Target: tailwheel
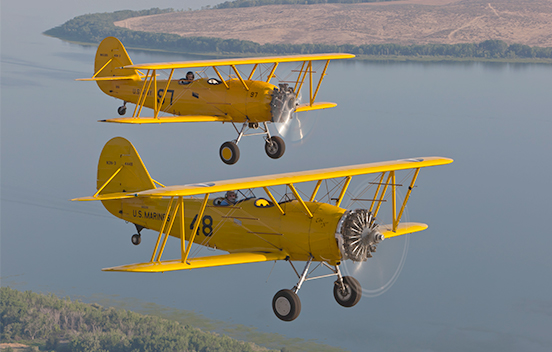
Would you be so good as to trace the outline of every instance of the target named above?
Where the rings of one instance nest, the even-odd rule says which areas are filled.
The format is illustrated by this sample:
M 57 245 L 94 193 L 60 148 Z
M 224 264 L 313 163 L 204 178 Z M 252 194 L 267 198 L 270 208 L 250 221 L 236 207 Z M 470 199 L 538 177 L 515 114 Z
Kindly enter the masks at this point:
M 276 293 L 273 299 L 272 303 L 272 307 L 275 314 L 278 318 L 284 321 L 292 321 L 298 317 L 300 313 L 301 309 L 301 303 L 297 294 L 291 290 L 287 289 L 282 289 Z
M 126 109 L 127 111 L 126 104 L 126 100 L 123 105 L 119 107 L 118 108 L 117 110 L 119 115 L 121 115 L 121 116 L 126 114 Z
M 132 234 L 131 240 L 132 244 L 137 245 L 139 245 L 141 242 L 141 235 L 139 234 L 134 234 L 133 236 Z
M 285 144 L 282 138 L 277 136 L 273 136 L 271 137 L 266 139 L 265 148 L 266 153 L 269 157 L 273 159 L 277 159 L 284 155 L 285 149 Z
M 238 147 L 236 143 L 229 141 L 224 143 L 223 143 L 220 148 L 219 153 L 221 160 L 225 163 L 229 165 L 235 164 L 239 159 L 240 155 L 240 152 Z
M 343 280 L 343 285 L 337 280 L 334 286 L 334 296 L 338 304 L 344 307 L 352 307 L 358 303 L 362 295 L 362 291 L 360 283 L 354 278 L 350 276 L 345 276 L 341 279 Z

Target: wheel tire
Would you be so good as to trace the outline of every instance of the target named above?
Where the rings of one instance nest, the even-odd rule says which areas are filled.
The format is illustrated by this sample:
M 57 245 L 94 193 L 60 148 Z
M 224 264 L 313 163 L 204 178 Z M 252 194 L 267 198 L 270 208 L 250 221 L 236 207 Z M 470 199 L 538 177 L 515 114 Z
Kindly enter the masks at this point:
M 137 245 L 139 245 L 141 242 L 141 235 L 137 234 L 133 234 L 135 235 L 132 235 L 131 240 L 132 244 Z
M 344 307 L 352 307 L 358 303 L 362 295 L 362 291 L 360 283 L 354 278 L 350 276 L 343 276 L 343 283 L 345 287 L 345 292 L 342 291 L 341 286 L 338 281 L 335 282 L 334 289 L 334 296 L 338 304 Z
M 234 164 L 238 161 L 240 156 L 240 152 L 238 146 L 233 142 L 228 141 L 222 144 L 219 151 L 219 155 L 222 161 L 227 164 L 230 165 Z
M 128 109 L 124 106 L 120 106 L 117 110 L 119 115 L 121 115 L 122 116 L 126 114 L 126 109 Z
M 272 307 L 275 314 L 278 318 L 284 321 L 292 321 L 298 317 L 300 313 L 301 309 L 301 303 L 298 295 L 294 292 L 288 289 L 282 289 L 276 293 L 273 299 L 272 303 Z
M 265 145 L 265 149 L 266 153 L 269 157 L 273 159 L 277 159 L 284 155 L 285 149 L 285 144 L 282 138 L 277 136 L 273 136 L 266 141 Z

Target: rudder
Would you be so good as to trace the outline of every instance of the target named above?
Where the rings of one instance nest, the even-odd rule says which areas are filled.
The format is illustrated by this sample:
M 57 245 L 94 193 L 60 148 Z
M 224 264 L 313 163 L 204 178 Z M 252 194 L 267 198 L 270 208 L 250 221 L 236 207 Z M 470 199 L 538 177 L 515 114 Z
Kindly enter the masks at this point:
M 99 45 L 96 53 L 94 67 L 95 77 L 132 77 L 132 79 L 139 80 L 139 78 L 137 70 L 131 69 L 123 69 L 121 66 L 132 65 L 133 63 L 124 46 L 116 37 L 106 37 Z
M 101 190 L 99 194 L 106 194 L 118 192 L 136 192 L 156 188 L 154 182 L 133 145 L 127 139 L 120 137 L 115 137 L 106 143 L 102 151 L 99 159 L 97 177 L 97 189 Z

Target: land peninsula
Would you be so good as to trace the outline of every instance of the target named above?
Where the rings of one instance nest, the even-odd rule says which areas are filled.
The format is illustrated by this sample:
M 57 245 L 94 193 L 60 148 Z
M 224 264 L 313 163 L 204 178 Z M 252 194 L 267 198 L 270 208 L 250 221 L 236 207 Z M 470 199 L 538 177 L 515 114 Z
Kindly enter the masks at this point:
M 209 54 L 219 56 L 231 56 L 313 53 L 334 51 L 354 53 L 362 58 L 377 59 L 435 59 L 552 62 L 552 2 L 545 0 L 474 0 L 408 0 L 358 3 L 358 0 L 307 0 L 303 5 L 294 0 L 239 0 L 220 4 L 211 9 L 182 11 L 152 9 L 140 12 L 128 11 L 80 16 L 59 27 L 48 30 L 46 34 L 69 40 L 85 42 L 100 42 L 100 36 L 115 35 L 127 46 L 180 52 Z M 103 28 L 96 23 L 103 15 Z

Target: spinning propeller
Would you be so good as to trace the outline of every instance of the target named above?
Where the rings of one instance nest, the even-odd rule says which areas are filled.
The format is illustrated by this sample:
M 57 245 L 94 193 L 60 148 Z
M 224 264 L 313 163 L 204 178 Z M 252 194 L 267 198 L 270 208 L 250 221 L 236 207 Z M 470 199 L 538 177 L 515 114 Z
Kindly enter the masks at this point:
M 343 275 L 352 276 L 358 280 L 362 289 L 363 296 L 376 297 L 387 291 L 396 281 L 405 264 L 410 236 L 399 236 L 384 242 L 384 237 L 378 230 L 379 224 L 384 222 L 375 218 L 371 212 L 365 209 L 349 210 L 342 223 L 340 247 L 344 257 L 341 267 Z M 383 240 L 384 244 L 380 245 Z
M 302 97 L 301 91 L 297 96 L 293 93 L 292 97 L 290 96 L 286 106 L 289 109 L 283 109 L 279 119 L 275 121 L 275 126 L 278 134 L 287 140 L 294 142 L 302 141 L 313 129 L 314 125 L 314 120 L 308 116 L 310 112 L 306 112 L 300 113 L 301 117 L 295 112 L 295 108 L 301 103 Z M 280 92 L 284 89 L 292 91 L 290 87 L 289 89 L 286 84 L 280 84 Z

